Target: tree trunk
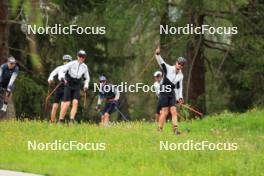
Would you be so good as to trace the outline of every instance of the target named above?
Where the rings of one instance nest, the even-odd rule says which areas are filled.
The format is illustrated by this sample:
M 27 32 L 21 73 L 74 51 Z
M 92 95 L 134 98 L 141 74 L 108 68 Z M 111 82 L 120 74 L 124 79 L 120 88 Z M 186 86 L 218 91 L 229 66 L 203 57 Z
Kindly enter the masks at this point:
M 200 111 L 204 113 L 206 112 L 205 93 L 205 67 L 204 62 L 203 35 L 190 34 L 189 41 L 186 48 L 186 57 L 188 61 L 183 71 L 184 77 L 184 94 L 185 94 L 184 98 L 186 102 L 195 107 Z M 185 7 L 187 9 L 184 11 L 189 11 L 189 15 L 187 19 L 187 23 L 192 24 L 197 27 L 202 25 L 204 21 L 204 16 L 199 13 L 199 9 L 203 7 L 203 3 L 199 1 L 194 0 L 193 3 L 188 1 Z M 177 36 L 173 35 L 161 35 L 160 41 L 162 53 L 167 62 L 171 63 L 175 62 L 175 56 L 177 59 L 177 56 L 170 55 L 169 51 L 176 46 L 171 44 L 173 40 Z M 163 5 L 166 9 L 163 14 L 161 18 L 161 25 L 169 25 L 173 26 L 178 24 L 177 20 L 173 22 L 170 18 L 171 14 L 169 9 L 174 7 L 176 8 L 172 1 L 168 1 Z M 182 16 L 181 19 L 185 19 L 185 16 Z M 184 15 L 179 12 L 178 16 L 179 15 Z
M 8 19 L 8 1 L 6 0 L 0 0 L 0 64 L 4 63 L 7 59 L 8 55 L 8 41 L 9 29 L 7 21 Z
M 188 80 L 186 84 L 187 99 L 190 104 L 198 109 L 202 112 L 204 113 L 206 112 L 205 93 L 205 75 L 204 54 L 203 39 L 204 39 L 202 34 L 198 35 L 191 35 L 190 38 L 187 48 L 187 53 L 188 63 L 187 65 L 188 75 L 184 78 Z M 194 24 L 194 26 L 199 27 L 197 26 L 202 26 L 204 20 L 204 16 L 200 15 L 196 12 L 195 11 L 191 11 L 189 17 L 189 24 Z
M 122 114 L 123 113 L 125 116 L 126 119 L 127 117 L 127 120 L 131 120 L 129 116 L 129 106 L 126 93 L 124 92 L 120 95 L 120 99 L 123 101 L 120 102 L 120 106 L 119 108 Z M 121 114 L 118 115 L 118 120 L 121 121 L 119 120 L 124 120 Z
M 7 61 L 8 55 L 9 55 L 8 40 L 9 34 L 8 13 L 8 0 L 0 0 L 0 64 L 2 64 Z M 10 100 L 8 108 L 7 113 L 1 113 L 1 118 L 14 118 L 15 116 L 15 108 L 12 100 Z
M 164 58 L 168 59 L 168 51 L 170 46 L 167 45 L 171 39 L 171 36 L 165 35 L 160 35 L 160 46 L 162 53 L 162 54 Z M 169 6 L 168 1 L 167 2 L 163 4 L 165 9 L 166 9 L 162 15 L 161 17 L 160 24 L 160 25 L 165 26 L 169 24 L 170 24 L 168 13 L 169 9 L 168 11 Z

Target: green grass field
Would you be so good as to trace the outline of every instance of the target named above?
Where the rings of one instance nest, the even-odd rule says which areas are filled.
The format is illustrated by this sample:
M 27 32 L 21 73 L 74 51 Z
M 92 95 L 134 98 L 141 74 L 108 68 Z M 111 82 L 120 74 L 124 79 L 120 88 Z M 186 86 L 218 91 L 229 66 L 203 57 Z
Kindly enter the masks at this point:
M 264 110 L 253 110 L 243 114 L 237 114 L 225 113 L 190 122 L 186 122 L 180 123 L 180 129 L 184 131 L 187 127 L 191 129 L 190 133 L 185 133 L 180 136 L 174 136 L 171 131 L 171 124 L 167 123 L 164 133 L 157 133 L 155 123 L 138 122 L 123 123 L 104 128 L 88 124 L 76 125 L 71 127 L 55 125 L 51 126 L 46 122 L 29 122 L 7 121 L 0 122 L 0 169 L 5 169 L 57 176 L 96 175 L 156 175 L 160 176 L 165 175 L 252 175 L 264 175 Z M 75 140 L 79 142 L 106 142 L 106 149 L 102 151 L 28 151 L 27 146 L 27 140 L 36 140 L 40 142 L 52 142 L 55 140 L 60 140 L 64 142 Z M 215 142 L 236 142 L 238 146 L 237 151 L 212 151 L 208 150 L 200 151 L 160 151 L 160 141 L 167 141 L 175 143 L 181 142 L 185 142 L 192 139 L 195 142 L 206 141 Z

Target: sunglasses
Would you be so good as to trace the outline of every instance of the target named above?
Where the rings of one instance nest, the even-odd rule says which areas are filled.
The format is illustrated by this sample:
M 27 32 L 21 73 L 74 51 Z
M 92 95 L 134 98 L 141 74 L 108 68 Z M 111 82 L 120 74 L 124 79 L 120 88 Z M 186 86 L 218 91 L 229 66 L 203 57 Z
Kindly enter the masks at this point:
M 101 83 L 105 83 L 107 81 L 98 81 Z
M 86 59 L 86 56 L 84 55 L 78 55 L 78 57 L 85 59 Z
M 185 65 L 182 63 L 178 63 L 179 65 L 183 67 Z

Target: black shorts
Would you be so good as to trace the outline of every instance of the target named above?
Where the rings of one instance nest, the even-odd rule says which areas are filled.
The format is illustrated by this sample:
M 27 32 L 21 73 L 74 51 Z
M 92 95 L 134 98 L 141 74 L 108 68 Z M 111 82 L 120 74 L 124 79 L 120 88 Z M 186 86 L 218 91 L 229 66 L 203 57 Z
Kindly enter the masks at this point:
M 77 87 L 65 86 L 64 90 L 63 101 L 71 101 L 75 99 L 78 100 L 80 99 L 80 87 Z
M 117 107 L 116 103 L 107 102 L 105 105 L 104 109 L 103 110 L 103 114 L 107 112 L 108 113 L 110 114 L 116 111 L 116 105 Z
M 1 87 L 5 89 L 7 88 L 8 84 L 8 82 L 1 82 Z
M 63 99 L 64 93 L 64 89 L 59 89 L 55 91 L 54 95 L 54 99 L 53 103 L 60 103 Z
M 10 81 L 4 81 L 0 83 L 0 87 L 4 89 L 7 89 L 9 82 Z M 11 88 L 11 91 L 13 91 L 14 87 L 14 83 Z
M 169 94 L 170 95 L 164 94 L 160 94 L 158 102 L 158 105 L 161 107 L 159 108 L 168 107 L 176 106 L 176 99 L 175 95 L 171 94 L 173 95 Z
M 161 108 L 160 103 L 159 105 L 159 100 L 157 103 L 156 110 L 156 114 L 160 114 Z

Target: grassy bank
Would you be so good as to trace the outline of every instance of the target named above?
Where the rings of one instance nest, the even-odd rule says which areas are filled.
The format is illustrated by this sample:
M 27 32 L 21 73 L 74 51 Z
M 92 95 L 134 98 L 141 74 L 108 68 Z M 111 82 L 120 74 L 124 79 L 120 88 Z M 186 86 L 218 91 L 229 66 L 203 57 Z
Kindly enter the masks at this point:
M 0 169 L 6 169 L 30 172 L 48 175 L 70 175 L 68 176 L 77 175 L 260 175 L 264 173 L 264 111 L 253 111 L 242 114 L 236 114 L 226 113 L 190 122 L 179 123 L 182 131 L 188 128 L 192 129 L 190 133 L 184 133 L 180 136 L 173 136 L 171 129 L 171 124 L 168 123 L 163 133 L 157 133 L 155 124 L 140 122 L 123 123 L 111 126 L 107 128 L 101 128 L 95 125 L 87 124 L 76 125 L 71 127 L 55 125 L 51 126 L 47 123 L 43 122 L 29 122 L 7 121 L 0 122 Z M 81 151 L 74 150 L 72 151 L 36 151 L 28 150 L 28 141 L 34 141 L 47 143 L 59 140 L 63 142 L 76 141 L 83 143 L 88 142 L 93 143 L 105 143 L 105 150 Z M 237 150 L 231 151 L 212 151 L 208 149 L 201 151 L 193 150 L 189 151 L 179 150 L 160 150 L 160 141 L 168 141 L 168 143 L 183 143 L 188 141 L 192 140 L 195 143 L 203 141 L 208 141 L 216 144 L 220 142 L 228 143 L 237 143 Z

